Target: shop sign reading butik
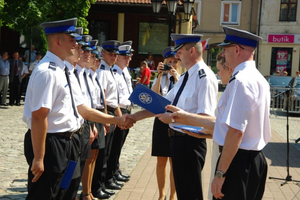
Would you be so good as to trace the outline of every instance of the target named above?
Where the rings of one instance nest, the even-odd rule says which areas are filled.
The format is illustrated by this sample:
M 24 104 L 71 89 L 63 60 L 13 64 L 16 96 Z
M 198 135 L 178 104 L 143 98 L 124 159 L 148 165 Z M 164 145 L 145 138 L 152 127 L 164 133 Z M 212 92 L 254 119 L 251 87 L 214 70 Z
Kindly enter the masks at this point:
M 300 44 L 300 34 L 268 34 L 268 43 L 287 43 Z

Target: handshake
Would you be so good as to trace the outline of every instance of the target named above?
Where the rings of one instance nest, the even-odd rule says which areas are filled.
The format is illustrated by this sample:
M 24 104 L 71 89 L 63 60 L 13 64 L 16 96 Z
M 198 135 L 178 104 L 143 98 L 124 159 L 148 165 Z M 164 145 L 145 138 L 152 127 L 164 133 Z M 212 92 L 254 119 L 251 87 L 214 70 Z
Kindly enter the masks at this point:
M 134 116 L 129 114 L 125 114 L 120 117 L 119 118 L 119 123 L 117 123 L 119 128 L 122 129 L 128 129 L 132 127 L 136 122 L 137 120 L 133 117 Z

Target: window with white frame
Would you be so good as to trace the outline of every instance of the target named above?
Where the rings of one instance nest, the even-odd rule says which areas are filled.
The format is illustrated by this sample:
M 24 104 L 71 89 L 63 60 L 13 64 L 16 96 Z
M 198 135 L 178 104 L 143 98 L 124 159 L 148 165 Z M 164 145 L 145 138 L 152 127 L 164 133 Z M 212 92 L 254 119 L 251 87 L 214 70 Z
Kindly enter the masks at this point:
M 240 21 L 241 3 L 242 2 L 232 1 L 222 1 L 221 10 L 221 25 L 239 25 Z

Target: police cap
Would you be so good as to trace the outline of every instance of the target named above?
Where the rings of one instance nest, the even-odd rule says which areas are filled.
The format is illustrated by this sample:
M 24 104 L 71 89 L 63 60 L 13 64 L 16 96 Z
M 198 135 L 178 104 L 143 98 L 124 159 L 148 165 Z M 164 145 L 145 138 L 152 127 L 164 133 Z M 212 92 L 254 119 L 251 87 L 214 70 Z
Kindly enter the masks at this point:
M 223 29 L 226 35 L 225 40 L 220 44 L 217 46 L 225 46 L 233 44 L 238 44 L 252 47 L 256 48 L 257 46 L 258 41 L 262 40 L 263 38 L 247 31 L 229 27 L 223 27 Z

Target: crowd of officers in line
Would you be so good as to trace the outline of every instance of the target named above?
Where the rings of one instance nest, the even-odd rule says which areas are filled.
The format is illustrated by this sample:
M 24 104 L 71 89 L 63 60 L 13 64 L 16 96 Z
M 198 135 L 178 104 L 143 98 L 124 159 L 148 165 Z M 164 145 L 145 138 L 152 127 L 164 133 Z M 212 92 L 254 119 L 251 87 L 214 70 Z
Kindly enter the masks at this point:
M 26 199 L 76 199 L 80 182 L 82 182 L 82 190 L 81 199 L 107 199 L 114 194 L 113 190 L 119 190 L 130 177 L 121 172 L 119 164 L 120 152 L 130 129 L 136 121 L 155 115 L 145 109 L 131 115 L 132 102 L 127 99 L 132 92 L 132 82 L 128 67 L 132 54 L 131 41 L 121 43 L 115 40 L 104 41 L 99 48 L 96 40 L 89 35 L 82 35 L 82 28 L 76 28 L 77 18 L 65 20 L 42 23 L 48 43 L 48 51 L 31 75 L 26 94 L 23 118 L 28 127 L 24 142 L 25 157 L 29 166 L 28 175 L 28 195 Z M 173 172 L 177 198 L 181 200 L 203 200 L 201 173 L 205 162 L 206 150 L 206 138 L 212 138 L 220 153 L 212 180 L 211 191 L 214 199 L 261 199 L 263 195 L 267 170 L 267 164 L 261 151 L 270 139 L 269 108 L 270 93 L 268 84 L 256 68 L 253 59 L 254 51 L 261 37 L 242 30 L 224 27 L 226 38 L 222 44 L 224 56 L 228 65 L 233 71 L 227 87 L 217 106 L 218 86 L 216 76 L 203 61 L 202 56 L 203 51 L 200 34 L 170 34 L 175 46 L 162 54 L 174 54 L 186 71 L 179 78 L 175 72 L 176 82 L 164 96 L 173 103 L 166 109 L 173 111 L 156 115 L 157 119 L 170 126 L 160 133 L 169 136 L 169 146 Z M 177 123 L 204 127 L 210 136 L 201 136 L 176 128 Z M 165 67 L 160 63 L 158 69 Z M 217 107 L 217 117 L 214 116 Z M 166 199 L 165 195 L 159 199 Z

